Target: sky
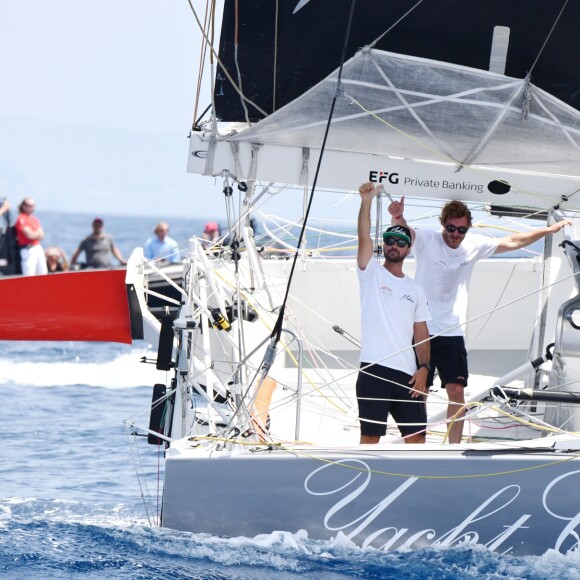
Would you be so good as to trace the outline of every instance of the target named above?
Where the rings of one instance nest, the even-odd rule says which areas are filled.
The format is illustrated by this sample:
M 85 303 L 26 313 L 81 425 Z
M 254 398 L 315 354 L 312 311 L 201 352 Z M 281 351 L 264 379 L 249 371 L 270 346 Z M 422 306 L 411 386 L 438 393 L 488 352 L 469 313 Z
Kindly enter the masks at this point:
M 7 197 L 14 210 L 25 195 L 35 198 L 39 215 L 45 211 L 83 213 L 95 215 L 120 215 L 222 219 L 226 216 L 222 180 L 187 173 L 188 135 L 192 123 L 199 64 L 200 31 L 186 0 L 0 0 L 0 197 Z M 354 222 L 359 207 L 358 196 L 317 191 L 312 214 L 340 221 Z M 298 219 L 303 211 L 303 192 L 297 190 L 288 195 L 270 195 L 266 212 Z M 209 76 L 207 72 L 198 114 L 210 103 Z M 191 0 L 202 18 L 206 0 Z
M 209 218 L 223 216 L 222 185 L 211 178 L 187 174 L 186 169 L 188 142 L 187 137 L 192 121 L 198 70 L 200 35 L 187 0 L 1 0 L 0 5 L 0 196 L 7 197 L 15 208 L 24 196 L 34 196 L 39 211 L 73 212 L 126 215 L 153 215 Z M 209 93 L 206 89 L 202 111 L 209 102 Z M 206 2 L 193 1 L 203 11 Z

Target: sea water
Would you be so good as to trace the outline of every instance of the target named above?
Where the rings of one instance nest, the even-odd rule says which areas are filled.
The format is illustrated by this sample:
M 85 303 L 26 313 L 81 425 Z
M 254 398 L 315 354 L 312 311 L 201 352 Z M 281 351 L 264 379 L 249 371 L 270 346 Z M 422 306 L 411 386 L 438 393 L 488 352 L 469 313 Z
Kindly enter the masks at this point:
M 127 345 L 91 343 L 1 342 L 0 347 L 0 579 L 57 579 L 84 578 L 173 579 L 370 578 L 490 578 L 580 578 L 580 552 L 564 555 L 551 551 L 539 556 L 520 558 L 493 553 L 479 547 L 428 548 L 421 551 L 385 553 L 372 548 L 360 549 L 341 535 L 329 541 L 316 541 L 300 530 L 284 530 L 252 538 L 227 538 L 174 531 L 157 527 L 162 492 L 163 459 L 158 448 L 133 435 L 132 423 L 147 426 L 152 384 L 167 378 L 151 365 L 139 363 L 141 357 L 155 356 L 150 346 L 143 342 Z M 51 243 L 62 246 L 69 255 L 83 236 L 89 233 L 92 216 L 60 216 L 40 215 Z M 125 255 L 152 233 L 155 219 L 100 216 Z M 190 233 L 199 233 L 204 225 L 194 220 L 169 220 L 173 237 L 183 243 Z M 208 496 L 199 500 L 220 507 L 220 497 Z

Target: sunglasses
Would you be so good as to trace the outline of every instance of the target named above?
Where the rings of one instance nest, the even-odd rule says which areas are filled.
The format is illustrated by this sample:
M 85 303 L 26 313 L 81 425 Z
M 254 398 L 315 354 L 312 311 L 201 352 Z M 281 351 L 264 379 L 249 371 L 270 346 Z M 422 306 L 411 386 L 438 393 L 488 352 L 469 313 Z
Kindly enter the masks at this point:
M 409 245 L 405 240 L 392 237 L 389 237 L 384 240 L 384 243 L 388 246 L 392 246 L 396 244 L 399 248 L 403 248 Z
M 446 224 L 445 227 L 446 232 L 450 233 L 454 233 L 456 231 L 463 235 L 466 234 L 469 228 L 465 226 L 463 226 L 457 227 L 450 224 Z

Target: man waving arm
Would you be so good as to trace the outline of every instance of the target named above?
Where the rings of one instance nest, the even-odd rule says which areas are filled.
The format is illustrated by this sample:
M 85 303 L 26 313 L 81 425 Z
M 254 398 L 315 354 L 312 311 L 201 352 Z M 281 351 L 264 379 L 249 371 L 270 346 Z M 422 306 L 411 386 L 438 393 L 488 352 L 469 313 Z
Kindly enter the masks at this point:
M 410 230 L 412 243 L 414 243 L 415 237 L 415 232 L 413 228 L 409 226 L 404 216 L 404 197 L 403 195 L 399 201 L 392 201 L 388 207 L 388 211 L 391 216 L 391 225 L 401 225 L 408 228 Z
M 515 233 L 511 235 L 503 237 L 498 240 L 498 245 L 495 254 L 507 252 L 520 249 L 529 245 L 549 235 L 556 233 L 566 226 L 573 223 L 569 220 L 562 220 L 550 226 L 541 228 L 528 232 Z

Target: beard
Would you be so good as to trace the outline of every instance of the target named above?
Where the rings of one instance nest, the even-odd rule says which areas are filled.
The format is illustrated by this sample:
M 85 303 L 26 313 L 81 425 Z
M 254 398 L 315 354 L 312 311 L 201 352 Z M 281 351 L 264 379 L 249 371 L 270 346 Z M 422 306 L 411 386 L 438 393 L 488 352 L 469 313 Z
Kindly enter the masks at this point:
M 390 263 L 398 263 L 403 262 L 406 256 L 402 255 L 397 252 L 397 253 L 389 251 L 385 256 L 386 261 Z

